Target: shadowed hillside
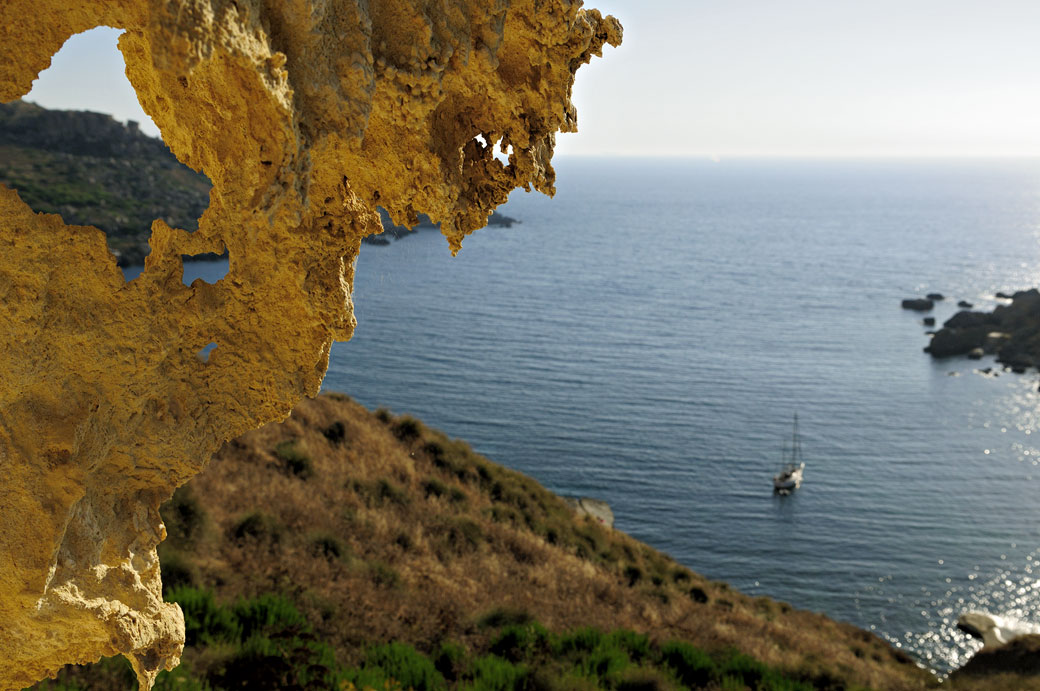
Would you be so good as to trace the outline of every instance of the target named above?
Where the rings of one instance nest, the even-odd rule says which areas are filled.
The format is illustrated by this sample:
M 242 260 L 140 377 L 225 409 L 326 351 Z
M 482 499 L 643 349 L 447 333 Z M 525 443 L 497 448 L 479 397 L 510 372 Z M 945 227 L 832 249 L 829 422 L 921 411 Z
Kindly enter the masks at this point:
M 107 234 L 109 246 L 123 266 L 141 262 L 146 253 L 152 220 L 160 218 L 172 226 L 195 231 L 199 218 L 209 203 L 209 180 L 180 163 L 161 140 L 142 134 L 134 125 L 126 126 L 107 115 L 92 112 L 48 110 L 30 103 L 20 101 L 0 105 L 0 182 L 18 191 L 21 198 L 35 211 L 60 214 L 67 224 L 96 226 Z

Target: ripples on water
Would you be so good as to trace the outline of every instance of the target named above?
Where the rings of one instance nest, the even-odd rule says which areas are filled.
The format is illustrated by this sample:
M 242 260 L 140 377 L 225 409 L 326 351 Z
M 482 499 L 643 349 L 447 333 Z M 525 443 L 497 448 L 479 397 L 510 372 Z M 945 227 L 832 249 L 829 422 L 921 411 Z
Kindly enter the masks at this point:
M 988 310 L 995 291 L 1040 285 L 1037 233 L 1040 223 L 1040 166 L 1035 162 L 973 163 L 698 162 L 615 160 L 561 162 L 556 200 L 515 192 L 504 212 L 523 221 L 512 229 L 487 229 L 468 239 L 456 260 L 436 233 L 424 232 L 384 247 L 365 246 L 358 261 L 355 298 L 359 324 L 353 342 L 335 345 L 325 387 L 349 393 L 365 404 L 412 413 L 561 493 L 598 496 L 613 504 L 619 527 L 711 577 L 873 630 L 941 672 L 962 662 L 978 645 L 953 628 L 960 611 L 977 608 L 1037 621 L 1040 596 L 1033 571 L 1040 559 L 1036 375 L 983 377 L 965 360 L 936 363 L 920 352 L 926 342 L 919 316 L 899 309 L 900 298 L 935 290 L 951 297 L 936 310 L 941 324 L 961 298 Z M 791 497 L 773 497 L 770 482 L 794 411 L 801 419 L 807 458 L 805 486 Z

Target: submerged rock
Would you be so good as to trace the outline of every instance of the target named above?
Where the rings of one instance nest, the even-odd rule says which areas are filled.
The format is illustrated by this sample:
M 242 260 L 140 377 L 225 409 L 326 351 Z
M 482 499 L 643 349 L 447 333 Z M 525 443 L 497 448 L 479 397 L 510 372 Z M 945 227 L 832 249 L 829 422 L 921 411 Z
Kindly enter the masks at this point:
M 601 500 L 585 497 L 562 497 L 577 514 L 590 516 L 590 517 L 609 528 L 614 528 L 614 515 L 610 505 L 606 502 Z
M 957 622 L 957 627 L 968 634 L 981 639 L 986 646 L 1000 646 L 1022 636 L 1034 634 L 1040 634 L 1040 625 L 1033 624 L 1010 617 L 1006 617 L 978 611 L 969 611 L 960 615 Z
M 911 298 L 902 300 L 901 305 L 903 309 L 918 311 L 928 311 L 934 308 L 934 304 L 933 300 L 925 298 Z

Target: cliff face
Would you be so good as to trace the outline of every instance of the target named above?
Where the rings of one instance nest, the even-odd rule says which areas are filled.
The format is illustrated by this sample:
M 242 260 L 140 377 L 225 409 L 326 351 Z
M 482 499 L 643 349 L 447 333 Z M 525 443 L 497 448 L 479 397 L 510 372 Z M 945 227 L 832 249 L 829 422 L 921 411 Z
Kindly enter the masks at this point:
M 440 223 L 454 249 L 517 185 L 552 193 L 554 132 L 576 129 L 570 91 L 576 69 L 622 36 L 619 23 L 567 0 L 432 3 L 413 0 L 264 3 L 259 0 L 9 0 L 0 6 L 0 102 L 20 98 L 68 36 L 102 24 L 126 29 L 120 43 L 131 83 L 176 157 L 214 183 L 210 203 L 193 234 L 156 220 L 142 276 L 126 284 L 96 228 L 66 225 L 58 216 L 37 215 L 10 189 L 0 188 L 0 467 L 5 479 L 0 495 L 0 688 L 20 688 L 70 663 L 121 653 L 129 656 L 144 688 L 161 669 L 176 665 L 184 641 L 180 609 L 162 601 L 156 545 L 166 534 L 157 506 L 202 467 L 222 442 L 267 421 L 284 418 L 301 395 L 317 393 L 332 340 L 349 338 L 354 324 L 351 302 L 353 267 L 361 238 L 378 230 L 377 204 L 399 221 L 413 221 L 421 211 Z M 226 251 L 230 257 L 230 273 L 217 284 L 182 285 L 181 255 Z M 476 136 L 512 149 L 506 166 Z M 197 355 L 208 344 L 217 344 L 207 360 Z

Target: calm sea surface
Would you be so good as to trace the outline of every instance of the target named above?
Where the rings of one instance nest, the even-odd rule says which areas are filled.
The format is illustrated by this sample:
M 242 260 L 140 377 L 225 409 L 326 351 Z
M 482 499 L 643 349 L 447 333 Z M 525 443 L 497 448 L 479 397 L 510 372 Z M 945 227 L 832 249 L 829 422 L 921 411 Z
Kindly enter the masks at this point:
M 977 645 L 953 628 L 959 612 L 974 607 L 1040 622 L 1040 443 L 1036 373 L 987 377 L 973 370 L 994 364 L 929 360 L 920 315 L 899 309 L 899 299 L 938 290 L 948 297 L 934 312 L 942 322 L 961 298 L 990 309 L 994 292 L 1040 285 L 1040 162 L 852 162 L 607 160 L 561 160 L 555 199 L 517 192 L 502 211 L 523 221 L 512 229 L 488 228 L 467 239 L 456 259 L 437 232 L 423 231 L 385 247 L 365 245 L 358 260 L 355 299 L 359 324 L 353 341 L 336 345 L 324 388 L 348 393 L 365 404 L 414 414 L 503 464 L 531 475 L 556 492 L 600 497 L 613 505 L 619 527 L 708 576 L 873 630 L 941 672 L 962 663 Z M 807 463 L 803 488 L 790 497 L 774 497 L 770 485 L 795 411 L 800 417 Z

